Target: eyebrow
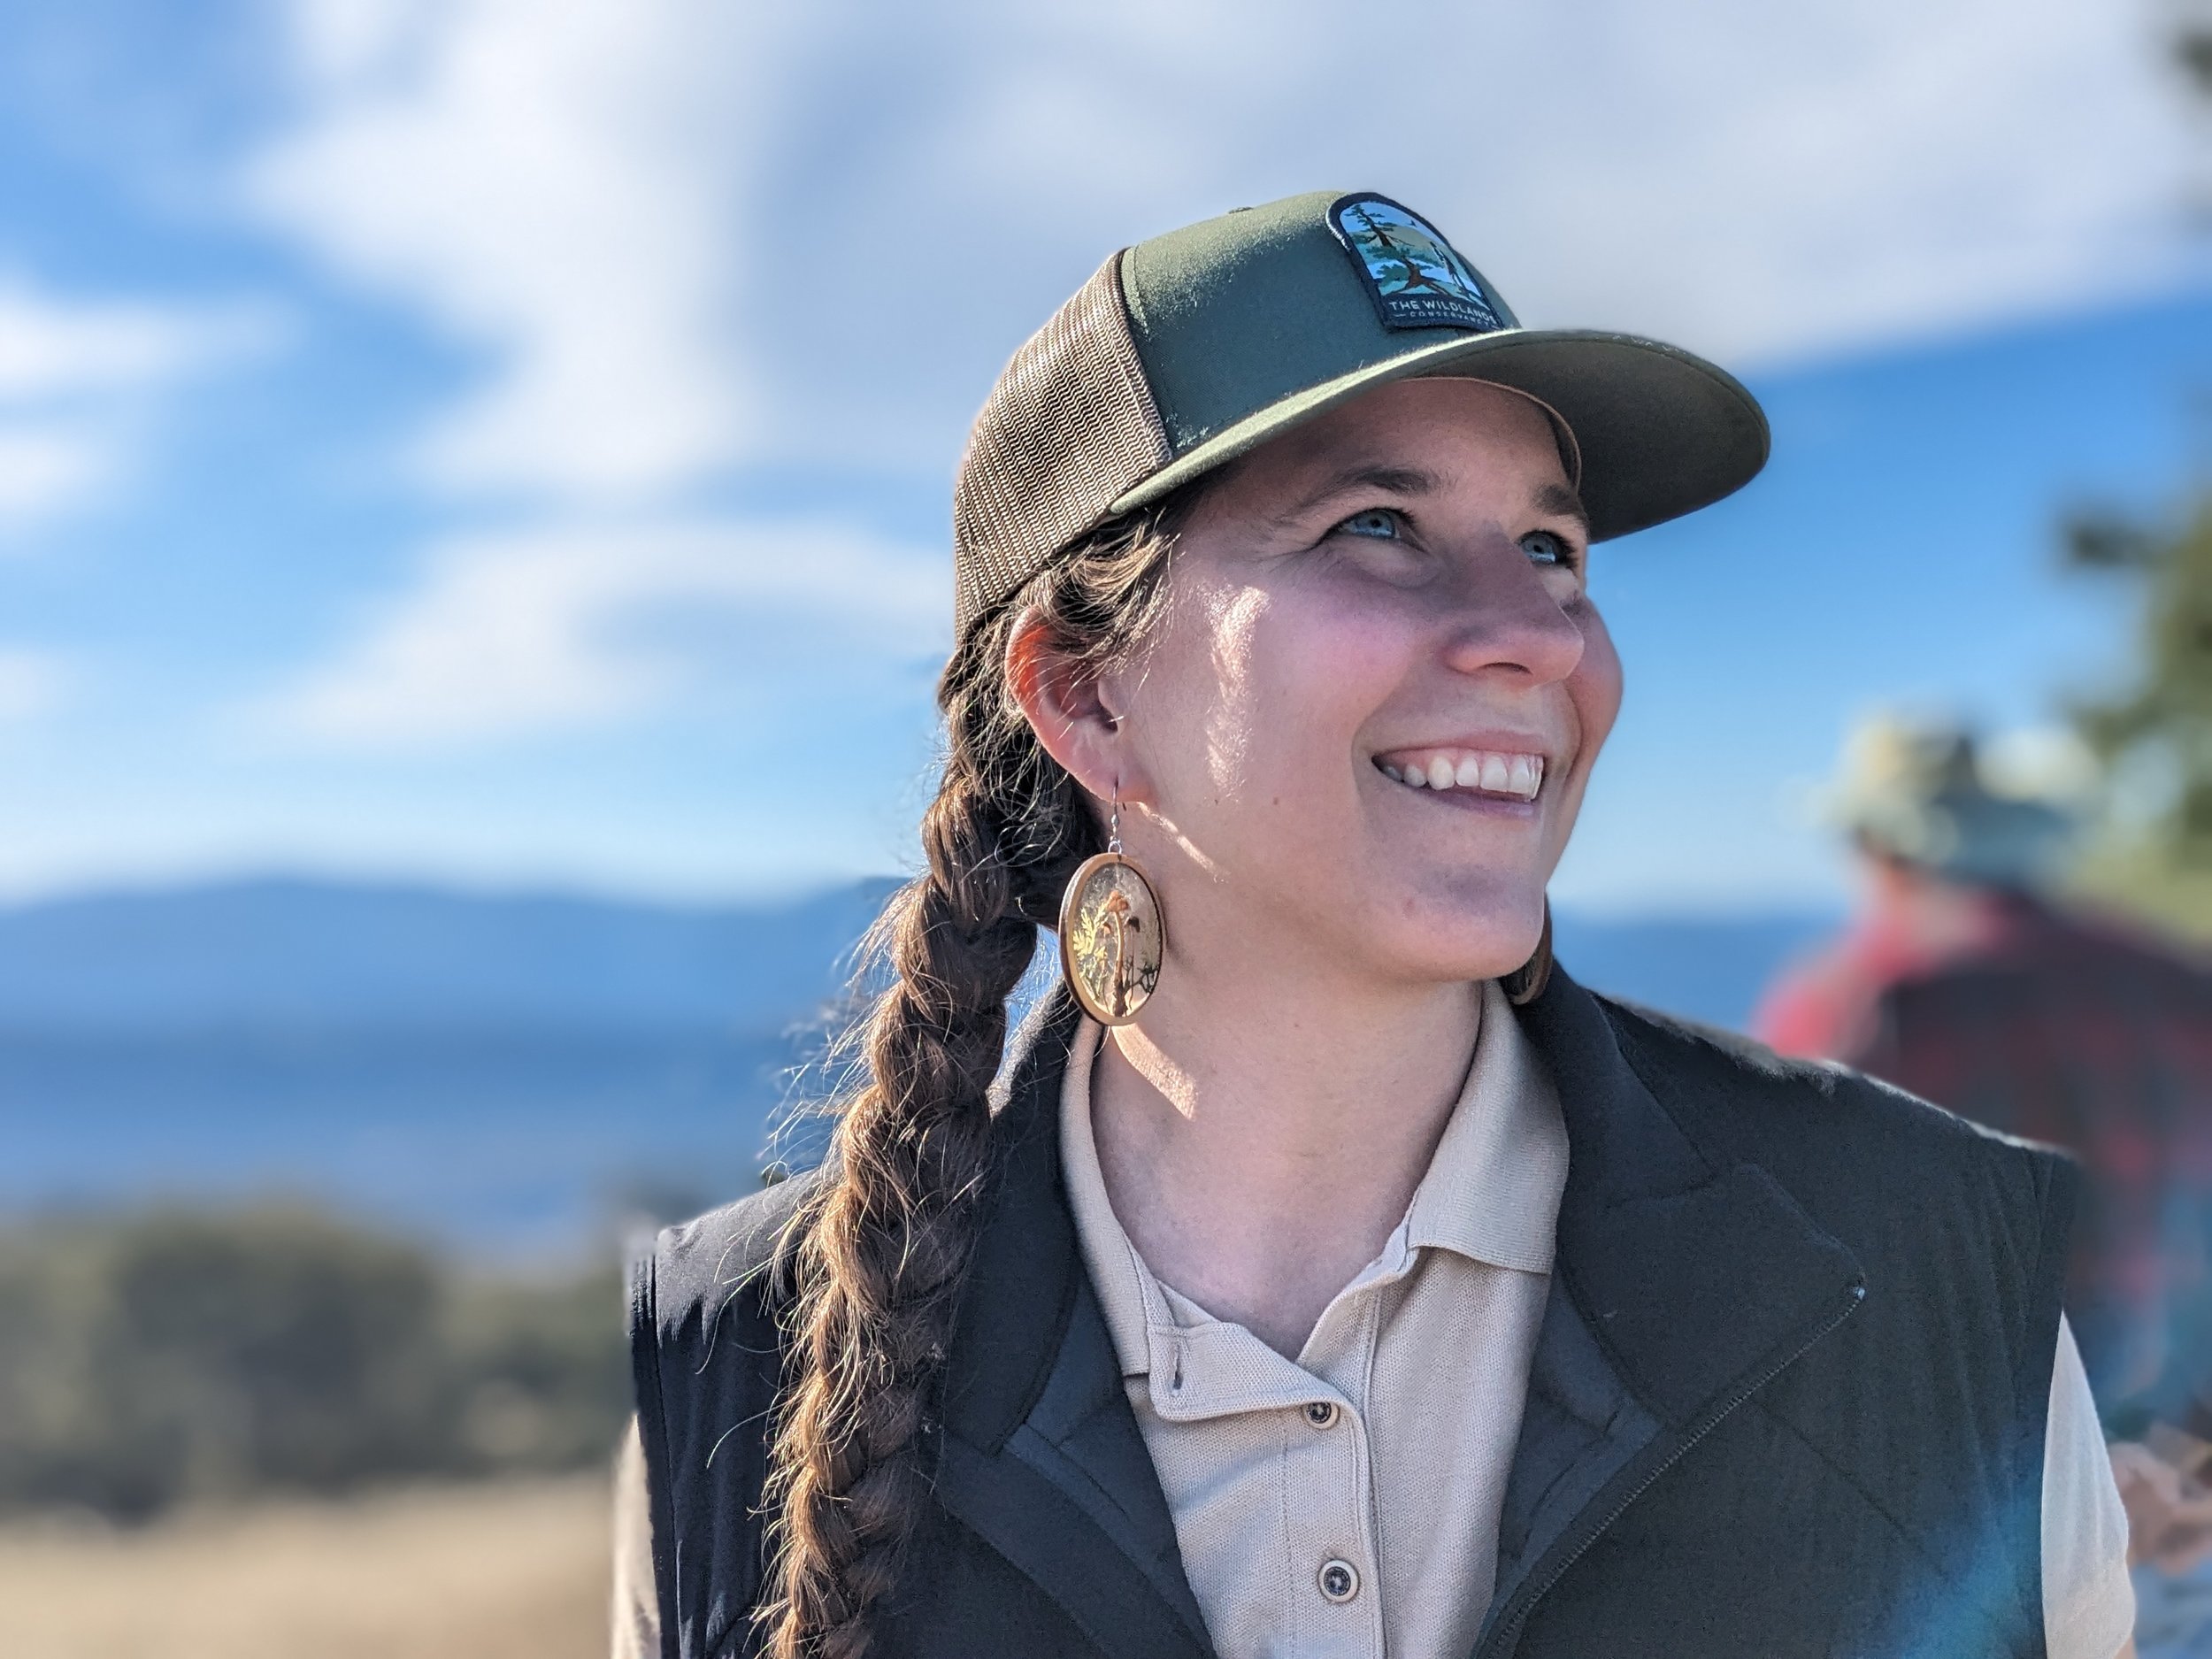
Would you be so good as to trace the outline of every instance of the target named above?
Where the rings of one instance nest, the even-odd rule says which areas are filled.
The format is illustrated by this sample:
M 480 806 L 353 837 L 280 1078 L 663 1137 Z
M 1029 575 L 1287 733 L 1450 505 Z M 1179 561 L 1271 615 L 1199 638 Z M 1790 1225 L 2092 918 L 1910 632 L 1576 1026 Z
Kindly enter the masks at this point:
M 1577 492 L 1571 487 L 1562 484 L 1546 484 L 1536 492 L 1533 503 L 1540 511 L 1564 516 L 1574 519 L 1581 527 L 1586 539 L 1591 532 L 1590 515 Z
M 1287 525 L 1300 519 L 1334 497 L 1361 490 L 1375 490 L 1408 496 L 1417 496 L 1436 491 L 1440 482 L 1436 475 L 1423 469 L 1379 465 L 1360 465 L 1340 472 L 1274 518 L 1277 523 Z

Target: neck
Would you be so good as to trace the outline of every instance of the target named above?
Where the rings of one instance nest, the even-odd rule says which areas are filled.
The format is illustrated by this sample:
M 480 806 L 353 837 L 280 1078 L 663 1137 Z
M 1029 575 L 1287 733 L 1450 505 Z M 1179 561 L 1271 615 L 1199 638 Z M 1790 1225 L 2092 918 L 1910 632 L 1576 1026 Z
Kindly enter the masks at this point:
M 2005 902 L 2003 895 L 1994 890 L 1946 881 L 1902 868 L 1877 866 L 1873 882 L 1874 910 L 1884 925 L 1923 951 L 1939 957 L 1984 944 L 2001 926 Z
M 1325 972 L 1301 976 L 1273 963 L 1240 973 L 1182 964 L 1137 1024 L 1115 1029 L 1102 1048 L 1092 1083 L 1093 1119 L 1102 1172 L 1118 1217 L 1154 1274 L 1219 1317 L 1244 1325 L 1280 1352 L 1295 1358 L 1332 1297 L 1378 1254 L 1404 1215 L 1463 1085 L 1481 1016 L 1479 982 L 1383 987 L 1352 983 Z

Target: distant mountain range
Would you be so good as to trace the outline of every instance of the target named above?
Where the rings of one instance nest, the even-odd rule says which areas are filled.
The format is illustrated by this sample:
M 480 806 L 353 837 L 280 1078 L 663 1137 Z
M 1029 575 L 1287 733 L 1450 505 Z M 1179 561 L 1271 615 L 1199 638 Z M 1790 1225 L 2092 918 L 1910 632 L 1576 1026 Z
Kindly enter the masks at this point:
M 679 909 L 566 896 L 495 896 L 306 881 L 266 881 L 79 898 L 0 910 L 0 1208 L 294 1189 L 505 1253 L 572 1247 L 625 1210 L 669 1211 L 751 1188 L 793 1067 L 819 1048 L 825 1010 L 891 883 L 869 881 L 778 906 Z M 1556 919 L 1559 956 L 1586 984 L 1714 1024 L 1740 1025 L 1775 967 L 1832 924 L 1823 915 L 1779 914 L 1733 919 L 1607 919 L 1568 914 Z
M 565 895 L 474 895 L 415 888 L 281 880 L 74 898 L 0 911 L 0 1028 L 185 1032 L 230 1028 L 467 1030 L 568 1025 L 634 1032 L 774 1025 L 832 993 L 841 960 L 895 885 L 887 879 L 843 887 L 791 903 L 739 909 L 680 909 Z

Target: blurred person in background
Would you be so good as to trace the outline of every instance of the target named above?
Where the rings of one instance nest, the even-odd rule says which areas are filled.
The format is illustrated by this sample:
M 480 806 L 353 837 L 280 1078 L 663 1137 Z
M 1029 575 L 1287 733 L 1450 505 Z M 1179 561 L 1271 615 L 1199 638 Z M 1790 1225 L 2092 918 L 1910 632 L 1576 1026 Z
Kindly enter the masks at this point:
M 979 417 L 956 488 L 956 649 L 941 683 L 948 758 L 922 833 L 928 863 L 886 919 L 891 971 L 826 1164 L 661 1236 L 634 1285 L 637 1427 L 626 1452 L 616 1647 L 624 1654 L 1112 1659 L 1962 1654 L 2109 1659 L 2131 1647 L 2124 1519 L 2059 1297 L 2073 1168 L 1846 1073 L 1786 1062 L 1592 995 L 1552 964 L 1545 892 L 1622 695 L 1621 668 L 1587 586 L 1589 545 L 1717 501 L 1764 463 L 1764 418 L 1732 378 L 1674 348 L 1599 331 L 1530 331 L 1426 220 L 1382 196 L 1319 192 L 1225 215 L 1117 253 L 1013 359 Z M 1008 1008 L 1045 925 L 1058 929 L 1063 978 L 1008 1046 Z
M 2005 777 L 1961 726 L 1880 717 L 1855 733 L 1830 810 L 1854 848 L 1863 902 L 1859 915 L 1835 944 L 1778 980 L 1755 1018 L 1755 1033 L 1782 1053 L 1839 1060 L 2001 1132 L 2064 1148 L 2080 1158 L 2090 1178 L 2075 1227 L 2065 1302 L 2092 1385 L 2109 1425 L 2129 1437 L 2113 1454 L 2142 1559 L 2183 1572 L 2212 1555 L 2212 1494 L 2199 1481 L 2212 1434 L 2212 972 L 2132 929 L 2074 910 L 2054 894 L 2077 829 L 2065 791 Z

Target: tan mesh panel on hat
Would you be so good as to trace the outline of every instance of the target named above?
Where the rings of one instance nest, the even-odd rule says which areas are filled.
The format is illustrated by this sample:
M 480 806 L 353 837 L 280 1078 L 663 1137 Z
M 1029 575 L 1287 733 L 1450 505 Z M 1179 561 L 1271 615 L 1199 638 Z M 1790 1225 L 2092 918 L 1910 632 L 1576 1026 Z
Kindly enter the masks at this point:
M 1168 463 L 1172 454 L 1133 343 L 1121 288 L 1118 252 L 1018 351 L 990 394 L 973 426 L 957 477 L 954 504 L 956 577 L 956 633 L 960 636 L 987 607 L 1011 594 L 1064 548 L 1104 518 L 1112 501 Z

